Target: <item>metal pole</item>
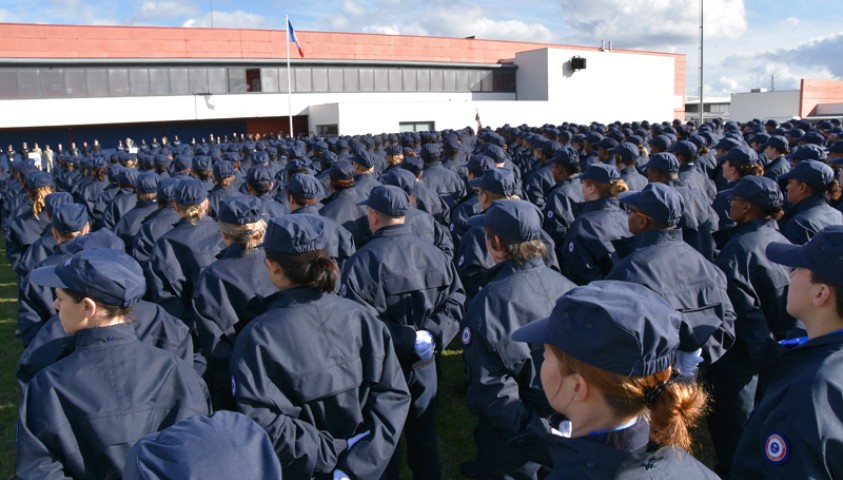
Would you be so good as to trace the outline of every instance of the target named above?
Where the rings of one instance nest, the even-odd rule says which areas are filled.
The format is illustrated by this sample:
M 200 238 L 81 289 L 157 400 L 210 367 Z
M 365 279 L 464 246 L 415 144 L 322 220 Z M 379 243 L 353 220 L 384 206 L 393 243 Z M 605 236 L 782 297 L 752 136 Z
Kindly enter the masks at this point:
M 209 0 L 210 10 L 210 18 L 211 28 L 214 28 L 214 17 L 213 0 Z
M 289 130 L 290 138 L 294 138 L 293 131 L 293 122 L 291 100 L 292 91 L 291 90 L 291 77 L 290 54 L 290 44 L 289 17 L 285 15 L 286 43 L 287 65 L 288 87 L 288 94 Z
M 704 17 L 704 13 L 703 6 L 704 0 L 700 0 L 700 54 L 699 77 L 699 122 L 701 126 L 704 122 L 704 70 L 703 66 L 704 52 L 704 45 L 703 41 L 704 37 L 703 21 Z

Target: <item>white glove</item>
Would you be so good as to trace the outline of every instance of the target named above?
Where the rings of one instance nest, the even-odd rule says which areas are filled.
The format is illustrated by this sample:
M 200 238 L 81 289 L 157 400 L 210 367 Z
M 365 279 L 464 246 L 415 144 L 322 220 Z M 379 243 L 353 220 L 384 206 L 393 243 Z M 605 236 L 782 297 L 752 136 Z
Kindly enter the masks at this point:
M 551 433 L 554 435 L 566 438 L 570 438 L 572 433 L 572 424 L 570 420 L 562 420 L 559 425 L 559 429 L 551 428 Z
M 705 359 L 701 356 L 702 350 L 698 349 L 692 352 L 686 352 L 680 351 L 676 363 L 676 368 L 681 376 L 688 378 L 695 377 L 698 371 L 698 365 Z
M 356 443 L 370 434 L 370 430 L 367 430 L 363 432 L 352 437 L 347 440 L 347 448 L 349 449 Z
M 434 351 L 434 341 L 432 336 L 427 330 L 418 330 L 416 333 L 416 338 L 414 348 L 417 354 L 422 361 L 428 361 L 433 357 Z
M 350 477 L 344 472 L 342 470 L 336 469 L 333 473 L 333 480 L 350 480 Z

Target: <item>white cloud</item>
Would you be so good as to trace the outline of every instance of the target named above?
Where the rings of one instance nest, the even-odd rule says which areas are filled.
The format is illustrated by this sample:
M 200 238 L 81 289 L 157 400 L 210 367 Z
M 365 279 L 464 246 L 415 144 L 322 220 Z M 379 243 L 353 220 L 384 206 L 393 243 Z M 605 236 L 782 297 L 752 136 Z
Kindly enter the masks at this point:
M 112 16 L 115 12 L 113 8 L 103 8 L 105 5 L 96 4 L 83 0 L 52 0 L 44 10 L 43 17 L 47 19 L 61 19 L 61 23 L 72 23 L 92 25 L 118 25 L 126 23 L 113 17 Z M 104 7 L 112 7 L 112 5 L 107 5 Z
M 194 15 L 196 12 L 196 7 L 192 3 L 164 0 L 157 0 L 153 1 L 145 1 L 141 3 L 137 16 L 141 19 L 154 19 L 178 17 Z
M 798 18 L 791 16 L 785 19 L 781 24 L 783 27 L 788 28 L 796 28 L 799 24 L 800 23 Z
M 697 42 L 699 37 L 699 0 L 635 0 L 560 0 L 562 11 L 562 21 L 570 30 L 569 35 L 573 41 L 586 44 L 597 44 L 601 40 L 611 40 L 616 48 L 647 48 L 665 50 Z M 743 0 L 705 0 L 704 35 L 708 38 L 739 38 L 747 29 L 746 14 Z
M 532 23 L 514 19 L 498 19 L 488 15 L 491 10 L 472 3 L 464 3 L 456 2 L 451 4 L 434 6 L 427 4 L 420 7 L 401 11 L 401 18 L 410 18 L 414 20 L 408 23 L 396 22 L 393 18 L 387 17 L 380 22 L 376 21 L 361 28 L 365 32 L 408 35 L 424 35 L 454 37 L 476 36 L 477 38 L 543 42 L 559 41 L 558 36 L 542 23 Z
M 9 11 L 4 9 L 0 9 L 0 23 L 14 23 L 20 21 L 17 15 Z
M 366 9 L 362 6 L 358 4 L 351 0 L 343 0 L 343 10 L 347 13 L 356 16 L 361 16 L 366 13 Z
M 213 23 L 210 12 L 202 16 L 195 18 L 191 18 L 182 23 L 182 27 L 193 28 L 201 27 L 206 28 L 212 26 L 216 28 L 234 28 L 257 29 L 282 28 L 275 24 L 267 18 L 257 14 L 237 10 L 232 12 L 218 11 L 213 11 Z

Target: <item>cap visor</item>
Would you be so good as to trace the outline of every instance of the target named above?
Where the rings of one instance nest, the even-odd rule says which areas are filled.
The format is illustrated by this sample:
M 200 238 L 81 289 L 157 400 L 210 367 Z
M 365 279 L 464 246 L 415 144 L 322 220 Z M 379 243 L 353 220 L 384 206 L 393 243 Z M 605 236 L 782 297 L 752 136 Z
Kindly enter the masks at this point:
M 802 246 L 782 243 L 770 243 L 766 248 L 765 252 L 768 259 L 775 263 L 794 268 L 808 268 L 808 263 L 801 253 Z
M 485 226 L 485 214 L 481 213 L 470 217 L 467 221 L 468 223 L 473 226 L 477 226 L 481 227 Z
M 478 187 L 478 188 L 482 187 L 482 176 L 477 178 L 476 178 L 469 181 L 469 185 L 472 187 Z
M 635 206 L 639 206 L 641 193 L 640 191 L 628 191 L 622 193 L 618 196 L 618 200 L 622 203 Z
M 368 206 L 368 199 L 357 203 L 356 205 L 359 206 Z
M 34 284 L 56 288 L 68 288 L 66 284 L 60 279 L 56 273 L 57 266 L 50 266 L 46 267 L 43 267 L 32 270 L 29 275 L 29 281 Z
M 549 327 L 550 317 L 536 320 L 531 322 L 526 325 L 521 327 L 512 333 L 511 337 L 514 341 L 539 344 L 549 343 L 551 336 L 549 332 Z
M 791 170 L 787 172 L 777 176 L 776 179 L 779 180 L 788 180 L 792 178 L 796 178 L 796 175 L 794 174 L 794 170 Z
M 737 193 L 737 188 L 732 188 L 728 189 L 725 189 L 719 192 L 719 195 L 721 195 L 728 199 L 728 198 L 733 196 L 737 196 L 736 191 Z

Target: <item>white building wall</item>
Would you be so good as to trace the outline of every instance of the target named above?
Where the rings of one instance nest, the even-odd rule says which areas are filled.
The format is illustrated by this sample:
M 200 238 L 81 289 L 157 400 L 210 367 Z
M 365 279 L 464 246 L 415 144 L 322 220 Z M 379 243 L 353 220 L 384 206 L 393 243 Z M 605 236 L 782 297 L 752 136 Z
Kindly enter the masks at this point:
M 317 125 L 338 125 L 339 133 L 344 135 L 374 132 L 396 132 L 400 122 L 433 121 L 436 129 L 476 127 L 475 114 L 479 112 L 483 126 L 500 127 L 506 123 L 538 125 L 546 123 L 644 120 L 659 121 L 672 119 L 683 100 L 674 94 L 675 69 L 673 57 L 609 52 L 587 52 L 564 49 L 541 49 L 516 54 L 517 93 L 338 93 L 294 94 L 291 99 L 293 115 L 309 115 L 309 130 L 315 131 Z M 44 99 L 0 101 L 0 128 L 40 127 L 245 118 L 277 117 L 289 115 L 287 94 L 254 94 L 196 95 L 149 97 Z M 587 69 L 571 72 L 569 61 L 575 54 L 587 59 Z
M 763 120 L 772 119 L 779 121 L 788 120 L 800 114 L 800 91 L 782 91 L 732 94 L 730 119 L 739 122 L 746 122 L 756 118 Z

